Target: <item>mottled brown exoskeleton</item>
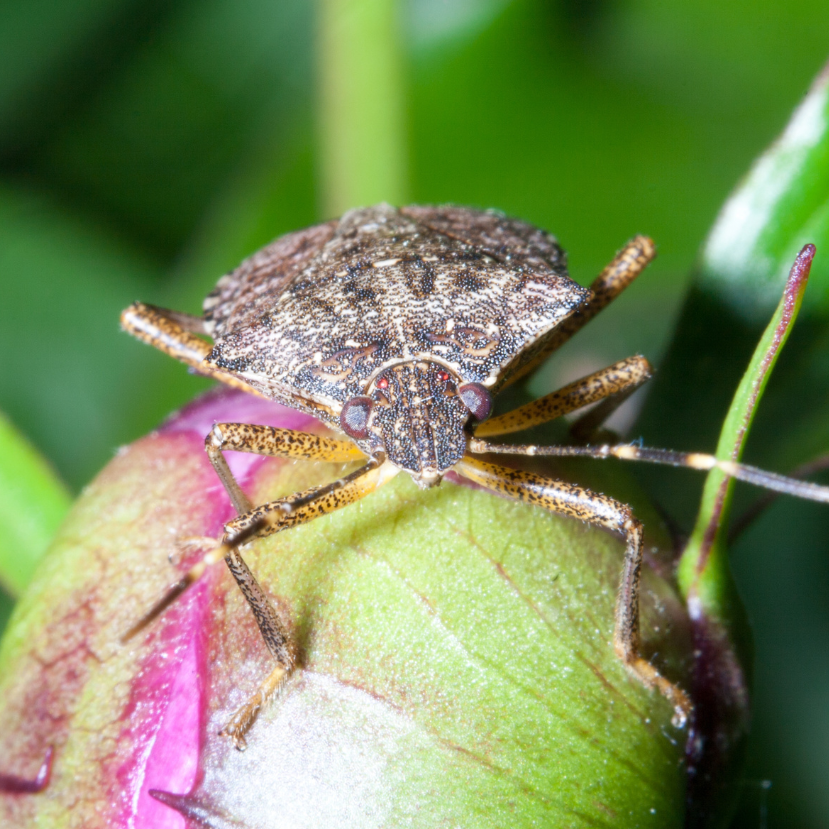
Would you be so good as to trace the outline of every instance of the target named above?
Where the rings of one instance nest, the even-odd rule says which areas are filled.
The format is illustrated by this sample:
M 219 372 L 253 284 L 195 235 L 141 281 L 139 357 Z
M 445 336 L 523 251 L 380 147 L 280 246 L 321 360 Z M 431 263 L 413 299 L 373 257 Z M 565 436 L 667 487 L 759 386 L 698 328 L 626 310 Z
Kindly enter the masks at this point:
M 347 437 L 348 441 L 257 425 L 219 422 L 206 438 L 206 451 L 240 516 L 227 524 L 224 541 L 195 566 L 127 635 L 142 629 L 212 563 L 224 558 L 248 600 L 277 667 L 224 730 L 240 746 L 261 705 L 276 692 L 294 666 L 293 652 L 280 619 L 237 551 L 249 539 L 278 532 L 353 503 L 404 470 L 422 487 L 435 486 L 451 470 L 494 492 L 621 533 L 627 542 L 616 610 L 614 641 L 615 651 L 635 678 L 665 695 L 676 708 L 675 724 L 683 724 L 692 706 L 687 695 L 639 654 L 639 576 L 642 558 L 642 526 L 629 507 L 605 495 L 543 475 L 498 466 L 475 457 L 485 453 L 610 456 L 711 469 L 717 465 L 733 476 L 800 495 L 811 486 L 701 454 L 684 454 L 624 445 L 583 445 L 610 413 L 652 374 L 644 357 L 628 358 L 502 416 L 489 419 L 495 394 L 534 368 L 625 289 L 655 255 L 654 243 L 642 236 L 631 240 L 587 290 L 568 278 L 564 252 L 551 235 L 527 223 L 464 207 L 381 206 L 351 211 L 342 218 L 281 237 L 222 278 L 205 300 L 202 318 L 135 303 L 122 314 L 123 328 L 202 373 L 312 415 Z M 255 507 L 241 490 L 223 456 L 225 449 L 299 459 L 366 462 L 358 470 L 330 484 Z M 485 440 L 545 422 L 596 403 L 571 429 L 581 444 L 545 447 L 494 444 Z

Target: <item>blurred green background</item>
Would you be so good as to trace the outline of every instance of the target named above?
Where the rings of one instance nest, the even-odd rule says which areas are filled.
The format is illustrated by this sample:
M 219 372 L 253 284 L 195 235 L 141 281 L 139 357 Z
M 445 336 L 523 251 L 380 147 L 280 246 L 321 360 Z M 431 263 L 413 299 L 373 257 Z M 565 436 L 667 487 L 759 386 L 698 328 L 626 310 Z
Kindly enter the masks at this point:
M 722 203 L 756 156 L 776 137 L 829 54 L 829 3 L 807 0 L 409 0 L 396 6 L 387 93 L 400 105 L 390 114 L 373 112 L 371 96 L 358 102 L 363 135 L 380 134 L 376 164 L 395 168 L 378 195 L 360 175 L 337 191 L 330 169 L 332 103 L 318 92 L 331 46 L 309 0 L 3 0 L 0 17 L 0 408 L 54 466 L 71 491 L 76 493 L 113 454 L 208 384 L 118 331 L 118 312 L 136 298 L 194 313 L 218 277 L 272 237 L 330 216 L 348 191 L 396 200 L 494 206 L 553 230 L 568 251 L 572 275 L 587 284 L 629 236 L 646 232 L 659 243 L 659 259 L 639 282 L 531 382 L 537 393 L 637 351 L 660 362 L 703 241 Z M 812 505 L 778 503 L 734 550 L 738 580 L 757 633 L 756 723 L 737 827 L 829 827 L 829 558 L 824 544 L 828 515 Z M 677 449 L 713 449 L 717 429 L 689 427 L 671 439 Z M 702 481 L 671 472 L 691 494 L 673 500 L 685 531 Z M 667 441 L 650 410 L 638 432 L 649 443 Z M 723 416 L 715 405 L 711 416 L 684 409 L 694 424 Z M 353 0 L 354 7 L 390 6 L 380 0 Z M 616 425 L 630 425 L 635 413 L 631 408 Z M 12 601 L 0 601 L 4 618 Z

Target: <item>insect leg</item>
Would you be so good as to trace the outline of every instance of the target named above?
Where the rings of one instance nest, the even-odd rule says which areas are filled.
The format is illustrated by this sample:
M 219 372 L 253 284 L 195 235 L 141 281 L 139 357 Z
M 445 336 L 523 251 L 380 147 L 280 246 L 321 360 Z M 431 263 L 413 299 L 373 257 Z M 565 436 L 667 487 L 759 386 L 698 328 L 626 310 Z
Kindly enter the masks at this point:
M 546 346 L 545 352 L 550 353 L 560 347 L 609 304 L 626 288 L 630 285 L 656 256 L 656 247 L 651 239 L 640 235 L 629 241 L 606 267 L 590 286 L 593 295 L 588 302 L 579 308 L 556 328 Z
M 296 656 L 284 624 L 277 611 L 235 547 L 225 560 L 253 613 L 260 632 L 267 647 L 277 664 L 248 700 L 236 711 L 219 734 L 231 737 L 236 748 L 243 751 L 246 746 L 245 736 L 265 704 L 279 692 L 295 666 Z
M 257 527 L 253 537 L 265 537 L 332 512 L 358 500 L 381 486 L 393 477 L 399 470 L 389 464 L 371 458 L 363 467 L 327 485 L 314 487 L 258 506 L 226 523 L 225 528 L 229 538 L 249 531 L 251 527 Z
M 363 453 L 351 442 L 332 439 L 298 431 L 258 425 L 235 423 L 217 423 L 207 437 L 204 445 L 209 458 L 230 497 L 235 508 L 239 514 L 249 512 L 253 505 L 241 489 L 231 472 L 223 453 L 226 449 L 277 457 L 335 462 L 345 462 L 364 459 Z
M 652 376 L 652 366 L 643 356 L 633 356 L 578 380 L 558 390 L 507 413 L 480 423 L 475 430 L 476 437 L 498 436 L 526 429 L 557 418 L 598 401 L 604 401 L 575 423 L 574 427 L 585 421 L 585 426 L 578 431 L 595 428 L 628 396 Z
M 253 537 L 260 525 L 253 525 L 232 538 L 227 538 L 219 543 L 213 542 L 209 550 L 198 562 L 188 569 L 185 573 L 176 583 L 172 585 L 150 610 L 146 613 L 122 636 L 120 641 L 124 644 L 144 629 L 164 612 L 192 585 L 197 582 L 210 566 L 229 556 L 236 546 Z M 204 539 L 209 543 L 213 539 Z
M 206 450 L 237 511 L 241 513 L 250 512 L 252 505 L 237 483 L 222 453 L 223 448 L 272 456 L 339 461 L 357 460 L 364 457 L 354 444 L 290 430 L 247 424 L 221 423 L 216 425 L 206 439 Z M 222 544 L 213 544 L 205 556 L 188 570 L 146 614 L 121 638 L 126 641 L 134 636 L 160 615 L 204 574 L 209 566 L 227 557 L 232 549 L 253 537 L 266 523 L 264 519 L 257 519 L 246 523 L 242 531 L 226 536 Z
M 259 392 L 237 377 L 207 367 L 202 363 L 212 350 L 212 345 L 194 334 L 204 333 L 203 322 L 200 318 L 137 302 L 123 311 L 121 317 L 122 328 L 137 338 L 149 344 L 191 367 L 199 373 L 217 380 L 229 386 L 262 396 Z
M 652 368 L 648 362 L 646 370 L 639 380 L 633 381 L 617 392 L 612 393 L 586 413 L 580 416 L 570 424 L 569 434 L 576 443 L 586 443 L 593 437 L 599 435 L 605 422 L 632 394 L 652 376 Z M 605 430 L 605 439 L 610 435 L 616 437 L 615 433 Z
M 829 487 L 763 470 L 730 460 L 721 460 L 712 455 L 703 453 L 687 453 L 628 444 L 580 446 L 500 445 L 472 438 L 468 449 L 475 454 L 493 453 L 538 456 L 610 458 L 647 462 L 706 471 L 716 468 L 734 478 L 772 491 L 829 504 Z
M 553 330 L 540 351 L 526 364 L 510 376 L 509 384 L 530 373 L 544 361 L 549 355 L 559 348 L 628 287 L 644 269 L 656 257 L 656 249 L 652 240 L 644 236 L 638 236 L 628 242 L 591 285 L 592 296 L 587 302 L 576 310 Z
M 396 467 L 371 459 L 365 466 L 329 485 L 310 489 L 257 507 L 227 524 L 226 529 L 231 538 L 248 532 L 248 538 L 272 534 L 309 521 L 355 502 L 384 484 L 399 471 Z M 225 559 L 253 613 L 263 638 L 277 665 L 254 693 L 233 715 L 221 733 L 231 738 L 238 749 L 245 749 L 245 733 L 250 729 L 263 705 L 279 691 L 295 665 L 295 658 L 285 627 L 275 609 L 234 546 Z
M 633 515 L 630 507 L 586 488 L 529 472 L 505 468 L 467 456 L 454 467 L 460 474 L 494 492 L 544 508 L 551 512 L 577 518 L 594 525 L 623 533 L 626 540 L 624 566 L 615 610 L 614 647 L 617 654 L 630 672 L 647 687 L 656 687 L 669 701 L 675 709 L 674 723 L 679 726 L 686 721 L 692 706 L 685 692 L 662 676 L 640 653 L 639 610 L 639 587 L 642 558 L 642 525 Z

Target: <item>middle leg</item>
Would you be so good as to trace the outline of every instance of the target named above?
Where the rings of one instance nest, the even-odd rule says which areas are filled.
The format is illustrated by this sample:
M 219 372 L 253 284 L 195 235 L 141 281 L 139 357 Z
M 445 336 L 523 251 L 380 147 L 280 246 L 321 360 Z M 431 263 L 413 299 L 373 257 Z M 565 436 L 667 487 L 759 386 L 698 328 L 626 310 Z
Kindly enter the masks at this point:
M 561 389 L 497 417 L 482 422 L 475 429 L 475 438 L 498 436 L 524 430 L 555 419 L 594 403 L 600 404 L 576 421 L 573 427 L 579 437 L 585 432 L 590 432 L 603 422 L 618 405 L 652 376 L 653 371 L 649 362 L 643 356 L 633 356 L 571 383 Z

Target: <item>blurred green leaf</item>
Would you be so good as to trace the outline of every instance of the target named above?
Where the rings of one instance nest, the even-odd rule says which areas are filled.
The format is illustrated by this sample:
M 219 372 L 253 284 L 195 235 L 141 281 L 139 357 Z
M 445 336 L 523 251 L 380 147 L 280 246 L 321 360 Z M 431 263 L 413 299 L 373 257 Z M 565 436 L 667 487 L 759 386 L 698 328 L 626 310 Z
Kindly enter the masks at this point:
M 262 0 L 207 0 L 199 3 L 171 2 L 161 23 L 126 52 L 117 71 L 107 77 L 32 150 L 27 163 L 37 177 L 57 184 L 126 237 L 143 245 L 150 255 L 169 262 L 186 242 L 210 202 L 233 175 L 238 163 L 262 141 L 281 141 L 289 130 L 297 103 L 305 100 L 310 84 L 311 4 L 297 1 L 273 3 Z
M 13 596 L 19 595 L 30 581 L 35 567 L 70 505 L 70 496 L 49 465 L 0 412 L 0 529 L 0 585 Z
M 137 346 L 118 330 L 119 312 L 135 299 L 146 296 L 153 284 L 154 270 L 142 258 L 103 232 L 57 208 L 47 200 L 21 191 L 0 187 L 0 279 L 3 285 L 3 301 L 0 305 L 0 348 L 5 364 L 0 376 L 0 398 L 11 421 L 25 425 L 27 435 L 73 488 L 81 487 L 110 456 L 116 447 L 136 432 L 152 428 L 169 409 L 171 386 L 163 378 L 176 367 Z M 174 380 L 184 395 L 205 384 L 190 384 L 186 374 Z
M 794 113 L 784 132 L 771 148 L 758 159 L 741 185 L 725 204 L 705 245 L 699 287 L 720 297 L 735 316 L 754 323 L 765 318 L 776 303 L 792 262 L 803 244 L 812 243 L 828 254 L 816 258 L 810 290 L 806 296 L 806 312 L 829 318 L 829 65 L 815 82 L 807 97 Z
M 56 3 L 51 0 L 5 0 L 0 6 L 0 152 L 21 151 L 27 142 L 50 126 L 67 111 L 67 98 L 70 102 L 83 84 L 80 77 L 101 69 L 100 56 L 108 53 L 107 41 L 114 41 L 112 24 L 135 4 L 127 0 L 76 0 L 70 3 Z M 93 57 L 87 49 L 96 41 L 102 46 Z M 51 111 L 46 119 L 44 110 Z
M 767 139 L 762 136 L 790 112 L 793 97 L 805 88 L 826 52 L 826 27 L 829 22 L 829 7 L 821 0 L 766 0 L 761 6 L 749 0 L 683 0 L 674 3 L 661 0 L 627 0 L 602 4 L 607 12 L 596 35 L 597 58 L 616 72 L 637 81 L 685 111 L 728 113 L 729 136 L 713 122 L 699 124 L 713 142 L 720 133 L 719 145 L 711 143 L 715 163 L 736 161 L 731 143 L 739 132 L 743 139 L 752 137 L 758 150 Z M 565 0 L 577 5 L 580 0 Z

